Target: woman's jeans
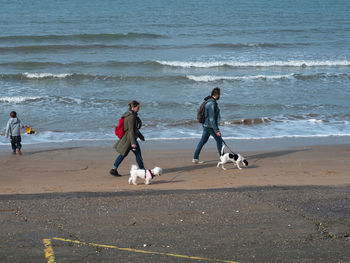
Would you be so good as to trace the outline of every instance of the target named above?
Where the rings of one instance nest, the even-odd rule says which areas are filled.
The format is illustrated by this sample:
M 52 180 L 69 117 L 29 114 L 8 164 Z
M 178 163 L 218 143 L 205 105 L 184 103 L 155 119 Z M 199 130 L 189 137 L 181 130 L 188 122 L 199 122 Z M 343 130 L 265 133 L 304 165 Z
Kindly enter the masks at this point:
M 127 155 L 128 155 L 131 149 L 134 154 L 135 154 L 137 163 L 140 169 L 145 169 L 144 166 L 142 157 L 141 152 L 141 150 L 138 142 L 136 140 L 136 148 L 130 148 L 126 154 L 124 155 L 120 154 L 117 158 L 114 164 L 113 168 L 117 169 L 118 167 Z
M 199 159 L 199 155 L 204 144 L 207 143 L 208 139 L 209 139 L 210 135 L 216 140 L 217 148 L 220 157 L 221 153 L 222 143 L 222 138 L 218 136 L 212 128 L 207 128 L 203 127 L 203 133 L 200 141 L 197 146 L 196 150 L 194 154 L 194 159 Z

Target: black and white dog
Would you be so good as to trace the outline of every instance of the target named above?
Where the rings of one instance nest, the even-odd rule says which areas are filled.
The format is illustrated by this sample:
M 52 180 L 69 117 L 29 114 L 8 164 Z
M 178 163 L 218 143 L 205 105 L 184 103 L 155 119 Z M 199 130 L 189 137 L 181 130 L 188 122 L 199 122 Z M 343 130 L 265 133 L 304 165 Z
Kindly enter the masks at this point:
M 223 145 L 221 151 L 220 162 L 218 162 L 217 166 L 218 168 L 221 164 L 222 165 L 222 169 L 226 170 L 226 167 L 225 169 L 224 164 L 228 163 L 230 161 L 234 163 L 240 170 L 242 169 L 239 164 L 242 163 L 243 166 L 248 166 L 248 162 L 243 156 L 239 154 L 225 153 L 224 152 L 225 145 Z

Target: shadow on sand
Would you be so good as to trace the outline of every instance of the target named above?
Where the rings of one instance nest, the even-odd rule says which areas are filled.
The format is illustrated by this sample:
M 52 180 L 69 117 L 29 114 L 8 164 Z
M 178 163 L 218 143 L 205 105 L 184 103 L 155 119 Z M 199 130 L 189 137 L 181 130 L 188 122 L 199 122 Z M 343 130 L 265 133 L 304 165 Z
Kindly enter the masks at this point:
M 186 166 L 170 168 L 167 168 L 162 171 L 165 173 L 173 173 L 178 172 L 178 173 L 191 171 L 203 169 L 211 167 L 216 167 L 218 161 L 212 160 L 208 161 L 204 161 L 206 162 L 202 164 L 191 164 Z
M 307 151 L 309 149 L 297 149 L 295 150 L 288 150 L 269 152 L 250 155 L 245 156 L 248 161 L 249 162 L 250 162 L 249 166 L 244 168 L 245 169 L 249 169 L 258 168 L 259 166 L 255 164 L 251 164 L 253 163 L 252 161 L 256 162 L 262 159 L 269 158 L 274 158 L 303 151 Z M 192 171 L 205 169 L 207 168 L 216 167 L 219 160 L 209 160 L 202 164 L 192 164 L 185 166 L 180 167 L 168 168 L 164 169 L 164 173 L 179 173 Z M 230 163 L 227 164 L 230 165 Z
M 278 157 L 294 153 L 298 152 L 307 151 L 309 150 L 307 149 L 297 149 L 295 150 L 288 150 L 278 151 L 262 153 L 251 155 L 247 155 L 247 159 L 254 159 L 259 160 L 267 158 L 271 158 Z

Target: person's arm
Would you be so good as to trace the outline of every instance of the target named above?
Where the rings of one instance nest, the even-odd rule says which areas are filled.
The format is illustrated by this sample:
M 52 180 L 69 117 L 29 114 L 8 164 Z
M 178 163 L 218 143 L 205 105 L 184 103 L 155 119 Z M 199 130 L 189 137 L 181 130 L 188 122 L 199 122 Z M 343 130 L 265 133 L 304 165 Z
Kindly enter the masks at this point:
M 128 131 L 127 133 L 132 146 L 134 146 L 132 145 L 136 146 L 135 133 L 135 127 L 136 117 L 134 116 L 130 117 L 132 118 L 128 118 L 127 123 L 128 123 L 127 128 L 128 126 Z M 136 147 L 132 147 L 134 148 Z
M 145 139 L 143 135 L 140 131 L 140 129 L 142 126 L 142 122 L 140 118 L 138 117 L 136 117 L 136 124 L 138 137 L 141 141 L 145 141 Z
M 141 141 L 145 141 L 145 139 L 142 133 L 139 131 L 138 133 L 138 137 L 139 137 Z
M 10 122 L 8 122 L 6 127 L 5 136 L 7 139 L 8 137 L 9 136 L 11 127 L 10 126 Z
M 22 128 L 26 127 L 20 119 L 20 128 Z
M 214 102 L 210 102 L 212 103 L 208 103 L 208 119 L 211 127 L 214 129 L 215 133 L 216 133 L 220 132 L 218 127 L 216 118 L 215 113 L 215 108 L 216 106 Z

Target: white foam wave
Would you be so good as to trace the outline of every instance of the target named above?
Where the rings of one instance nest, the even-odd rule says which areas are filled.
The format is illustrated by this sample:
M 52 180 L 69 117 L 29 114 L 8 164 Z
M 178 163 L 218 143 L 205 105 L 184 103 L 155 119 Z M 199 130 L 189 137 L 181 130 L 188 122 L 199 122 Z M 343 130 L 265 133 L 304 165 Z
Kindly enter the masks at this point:
M 13 103 L 21 103 L 21 102 L 37 100 L 45 97 L 32 97 L 28 96 L 30 97 L 24 96 L 15 96 L 13 97 L 0 97 L 0 102 Z
M 238 140 L 259 140 L 278 139 L 282 139 L 289 138 L 293 139 L 293 138 L 297 139 L 298 137 L 299 139 L 306 138 L 304 139 L 313 138 L 322 138 L 341 137 L 350 137 L 350 134 L 345 133 L 343 134 L 325 134 L 305 135 L 285 135 L 275 136 L 271 136 L 253 137 L 255 136 L 249 137 L 250 136 L 244 137 L 223 137 L 224 141 L 226 138 L 227 140 L 231 139 Z
M 44 131 L 39 130 L 41 129 L 36 129 L 36 133 L 34 135 L 30 135 L 23 133 L 22 136 L 23 143 L 27 145 L 31 145 L 51 143 L 64 143 L 84 141 L 89 142 L 95 142 L 107 140 L 111 140 L 115 141 L 115 135 L 111 133 L 107 136 L 98 132 L 66 132 Z M 0 136 L 0 145 L 10 145 L 9 139 L 3 138 L 5 137 Z
M 289 61 L 252 61 L 248 62 L 228 61 L 199 62 L 189 61 L 157 61 L 159 64 L 167 66 L 188 68 L 193 67 L 201 68 L 222 67 L 226 66 L 237 67 L 297 67 L 306 67 L 329 66 L 350 66 L 350 60 L 327 60 L 323 61 L 317 60 L 291 60 Z
M 309 119 L 308 122 L 317 124 L 318 123 L 322 123 L 323 121 L 324 120 L 313 119 Z
M 36 135 L 31 135 L 23 134 L 23 140 L 24 144 L 29 145 L 52 143 L 67 143 L 82 142 L 80 143 L 89 142 L 97 142 L 105 141 L 114 142 L 116 138 L 113 132 L 106 133 L 102 131 L 96 132 L 91 131 L 85 132 L 63 132 L 43 131 L 37 130 Z M 224 136 L 223 139 L 246 140 L 265 140 L 269 139 L 298 138 L 327 138 L 336 137 L 340 138 L 345 137 L 350 138 L 350 134 L 333 131 L 334 132 L 328 132 L 324 134 L 317 133 L 311 134 L 293 134 L 273 135 L 270 133 L 258 137 L 256 134 L 246 134 L 246 136 L 231 136 L 233 135 Z M 198 140 L 202 134 L 186 133 L 179 137 L 179 131 L 170 131 L 168 130 L 164 133 L 153 134 L 155 132 L 145 133 L 147 137 L 147 141 L 167 141 L 190 140 Z M 0 136 L 0 146 L 10 145 L 9 140 L 2 136 Z M 228 135 L 228 132 L 224 133 Z
M 293 74 L 287 74 L 285 75 L 263 75 L 243 76 L 232 77 L 228 76 L 215 76 L 205 75 L 201 76 L 187 75 L 186 77 L 191 80 L 193 80 L 197 82 L 210 82 L 224 80 L 235 80 L 237 81 L 254 80 L 260 79 L 263 80 L 289 79 L 293 78 Z
M 49 78 L 65 78 L 69 76 L 71 76 L 74 74 L 66 73 L 59 74 L 47 73 L 31 73 L 25 72 L 27 73 L 23 73 L 23 76 L 30 79 L 34 79 Z

